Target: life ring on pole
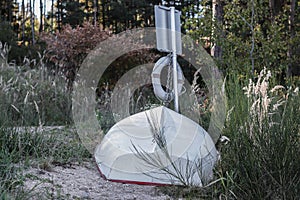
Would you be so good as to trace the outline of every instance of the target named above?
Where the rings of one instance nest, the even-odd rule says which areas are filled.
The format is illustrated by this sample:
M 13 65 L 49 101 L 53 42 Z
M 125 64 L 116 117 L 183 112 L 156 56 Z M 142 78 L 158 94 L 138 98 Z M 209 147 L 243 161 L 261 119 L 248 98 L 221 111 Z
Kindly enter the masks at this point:
M 161 72 L 164 67 L 169 66 L 172 62 L 172 57 L 170 56 L 166 56 L 161 58 L 156 62 L 151 75 L 152 79 L 153 89 L 154 87 L 154 93 L 156 96 L 158 98 L 163 101 L 170 101 L 174 99 L 174 90 L 173 88 L 171 92 L 166 92 L 163 88 L 161 84 Z M 178 65 L 178 61 L 176 65 L 177 67 L 178 89 L 178 93 L 180 94 L 183 87 L 184 81 L 184 77 L 181 69 L 179 63 Z

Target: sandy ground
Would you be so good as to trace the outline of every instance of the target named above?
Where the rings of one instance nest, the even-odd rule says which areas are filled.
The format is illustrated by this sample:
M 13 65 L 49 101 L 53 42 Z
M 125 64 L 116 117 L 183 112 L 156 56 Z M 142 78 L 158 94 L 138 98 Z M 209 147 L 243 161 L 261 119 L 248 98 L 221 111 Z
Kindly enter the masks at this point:
M 26 179 L 24 183 L 25 189 L 29 191 L 32 191 L 33 197 L 32 199 L 85 199 L 108 200 L 140 200 L 138 199 L 147 200 L 162 200 L 173 199 L 161 193 L 157 187 L 151 186 L 134 185 L 110 182 L 101 178 L 95 164 L 91 162 L 91 163 L 76 164 L 68 166 L 58 166 L 52 167 L 47 170 L 43 170 L 38 168 L 31 168 L 25 171 Z

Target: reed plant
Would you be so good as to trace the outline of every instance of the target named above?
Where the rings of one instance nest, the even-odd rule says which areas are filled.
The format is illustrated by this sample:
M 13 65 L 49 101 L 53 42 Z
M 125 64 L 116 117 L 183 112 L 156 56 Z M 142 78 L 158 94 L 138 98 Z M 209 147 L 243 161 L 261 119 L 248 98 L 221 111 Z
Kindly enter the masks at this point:
M 40 57 L 39 61 L 34 60 L 24 59 L 23 65 L 19 66 L 12 62 L 8 64 L 7 55 L 9 52 L 9 47 L 1 45 L 3 49 L 0 49 L 0 106 L 2 113 L 1 119 L 5 119 L 5 123 L 9 122 L 14 126 L 26 126 L 61 125 L 72 122 L 70 114 L 71 110 L 71 105 L 70 92 L 66 87 L 65 81 L 63 75 L 49 70 L 42 54 L 39 53 Z
M 28 190 L 25 191 L 22 186 L 26 178 L 23 172 L 27 167 L 34 166 L 46 170 L 56 165 L 63 165 L 76 162 L 80 162 L 91 157 L 88 151 L 81 145 L 80 140 L 75 131 L 69 127 L 59 126 L 71 123 L 70 108 L 70 92 L 66 89 L 63 78 L 58 75 L 54 75 L 47 68 L 42 55 L 39 62 L 32 60 L 25 59 L 22 66 L 18 66 L 13 63 L 8 63 L 7 56 L 9 49 L 6 45 L 0 45 L 0 108 L 1 112 L 0 117 L 0 199 L 31 199 L 32 195 Z M 51 128 L 45 127 L 45 125 L 56 125 Z
M 198 199 L 300 199 L 300 193 L 300 109 L 299 104 L 300 100 L 299 87 L 296 82 L 287 81 L 286 85 L 279 85 L 276 79 L 269 70 L 264 69 L 254 77 L 247 80 L 245 77 L 235 74 L 227 75 L 226 80 L 227 108 L 227 116 L 223 131 L 223 135 L 217 145 L 220 155 L 220 159 L 214 170 L 215 180 L 200 188 L 188 185 L 185 187 L 174 187 L 160 188 L 166 193 L 175 198 Z M 226 140 L 220 141 L 225 138 Z
M 219 169 L 221 173 L 226 179 L 224 186 L 226 194 L 236 194 L 230 196 L 239 199 L 298 199 L 300 194 L 300 161 L 299 157 L 300 149 L 300 114 L 299 104 L 300 100 L 299 87 L 290 87 L 287 85 L 277 85 L 275 80 L 270 71 L 263 69 L 255 80 L 249 79 L 247 86 L 243 87 L 243 83 L 236 78 L 231 76 L 228 84 L 229 107 L 230 111 L 224 131 L 224 135 L 228 136 L 231 140 L 221 151 L 222 158 Z

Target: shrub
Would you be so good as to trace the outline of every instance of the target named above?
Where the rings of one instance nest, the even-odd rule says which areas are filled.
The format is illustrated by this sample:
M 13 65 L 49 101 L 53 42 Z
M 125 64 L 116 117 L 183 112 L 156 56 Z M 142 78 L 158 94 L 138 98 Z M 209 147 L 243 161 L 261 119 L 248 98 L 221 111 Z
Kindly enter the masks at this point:
M 86 22 L 81 26 L 77 26 L 76 28 L 73 28 L 69 25 L 64 26 L 61 32 L 57 32 L 54 34 L 46 33 L 43 35 L 41 35 L 41 40 L 45 41 L 47 45 L 47 52 L 46 56 L 55 66 L 59 68 L 59 71 L 63 72 L 67 79 L 69 88 L 71 88 L 73 82 L 77 71 L 79 69 L 80 65 L 88 53 L 92 50 L 102 41 L 106 39 L 110 36 L 109 32 L 105 31 L 104 32 L 100 26 L 91 25 L 93 24 Z

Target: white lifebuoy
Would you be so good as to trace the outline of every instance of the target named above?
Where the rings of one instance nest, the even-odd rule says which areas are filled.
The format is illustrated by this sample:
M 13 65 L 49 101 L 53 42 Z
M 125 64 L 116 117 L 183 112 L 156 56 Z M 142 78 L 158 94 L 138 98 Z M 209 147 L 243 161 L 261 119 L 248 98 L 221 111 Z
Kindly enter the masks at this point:
M 154 93 L 156 96 L 158 98 L 163 101 L 169 101 L 173 100 L 174 96 L 174 89 L 169 93 L 166 92 L 162 87 L 160 78 L 161 72 L 163 68 L 170 65 L 171 61 L 172 58 L 170 56 L 166 56 L 161 58 L 156 62 L 151 75 L 152 79 L 153 89 L 154 87 Z M 184 77 L 181 69 L 179 64 L 178 63 L 176 64 L 177 68 L 178 88 L 178 93 L 180 94 L 183 87 L 184 81 Z

